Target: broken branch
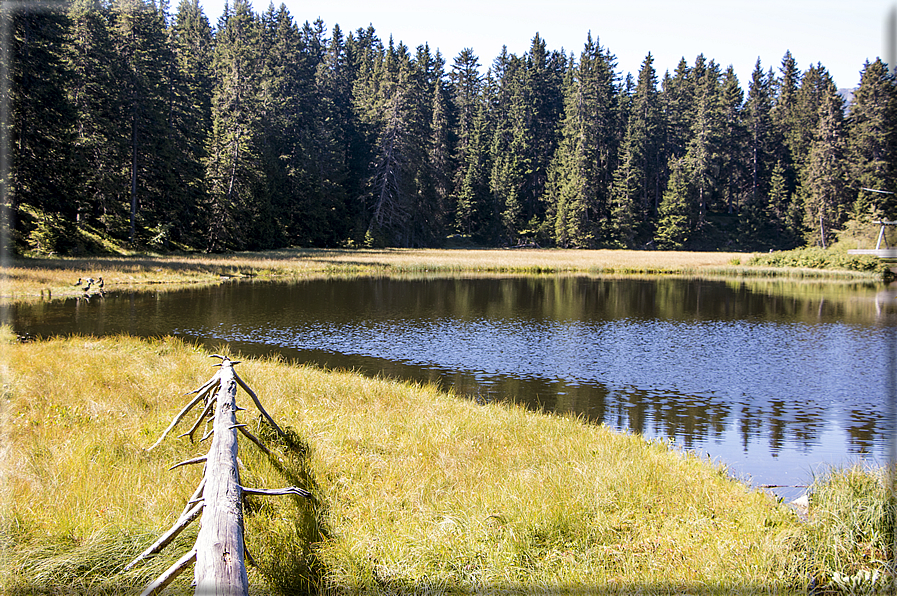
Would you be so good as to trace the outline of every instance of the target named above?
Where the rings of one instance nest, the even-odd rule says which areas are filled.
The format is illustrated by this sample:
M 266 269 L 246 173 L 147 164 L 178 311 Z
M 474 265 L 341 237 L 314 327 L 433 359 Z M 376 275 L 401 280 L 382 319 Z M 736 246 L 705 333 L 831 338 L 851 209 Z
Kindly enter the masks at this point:
M 160 437 L 152 446 L 147 449 L 148 452 L 159 445 L 167 435 L 194 406 L 204 397 L 207 392 L 201 392 L 183 408 L 166 429 Z M 216 375 L 212 378 L 217 382 L 218 376 Z
M 273 457 L 273 453 L 253 434 L 244 426 L 238 426 L 239 431 L 250 440 L 260 449 L 267 455 Z
M 304 489 L 294 486 L 277 489 L 265 489 L 241 487 L 241 489 L 244 495 L 276 496 L 295 495 L 307 498 L 311 498 L 311 493 Z
M 198 517 L 204 505 L 201 503 L 196 505 L 185 514 L 180 517 L 173 526 L 154 543 L 124 568 L 124 571 L 127 571 L 136 565 L 140 561 L 149 556 L 158 553 L 180 534 L 180 532 Z
M 273 419 L 267 412 L 262 405 L 259 399 L 255 393 L 239 376 L 234 370 L 234 378 L 237 382 L 250 396 L 262 415 L 273 429 L 277 432 L 280 437 L 286 441 L 287 437 L 283 430 L 279 427 Z
M 162 574 L 143 591 L 140 596 L 150 596 L 163 589 L 173 581 L 185 568 L 196 560 L 196 549 L 194 548 L 182 557 L 167 570 Z
M 183 461 L 176 464 L 169 468 L 169 471 L 173 470 L 179 467 L 200 463 L 207 462 L 207 456 L 201 456 L 195 458 Z

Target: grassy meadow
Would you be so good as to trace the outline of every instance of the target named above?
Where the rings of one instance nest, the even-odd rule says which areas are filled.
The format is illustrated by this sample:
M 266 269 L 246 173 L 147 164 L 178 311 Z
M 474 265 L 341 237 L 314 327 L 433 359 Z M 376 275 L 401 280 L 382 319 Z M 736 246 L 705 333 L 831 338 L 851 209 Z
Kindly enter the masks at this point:
M 723 467 L 691 454 L 574 418 L 541 414 L 509 405 L 479 404 L 424 386 L 294 365 L 274 359 L 249 359 L 235 367 L 292 440 L 278 443 L 259 423 L 250 400 L 242 393 L 240 418 L 268 441 L 276 457 L 270 459 L 248 442 L 241 442 L 242 484 L 258 487 L 304 486 L 315 495 L 312 501 L 291 497 L 247 497 L 245 539 L 256 564 L 248 569 L 254 594 L 537 593 L 712 594 L 805 591 L 811 576 L 832 587 L 885 569 L 893 524 L 892 503 L 883 478 L 859 470 L 827 480 L 811 499 L 810 521 L 804 524 L 788 506 L 727 476 Z M 191 547 L 198 527 L 195 523 L 159 556 L 126 572 L 122 568 L 176 520 L 201 477 L 199 467 L 167 468 L 208 449 L 175 436 L 189 429 L 194 412 L 155 450 L 146 452 L 187 400 L 185 393 L 200 386 L 214 371 L 206 351 L 179 340 L 81 337 L 15 344 L 8 332 L 3 351 L 2 454 L 0 461 L 0 584 L 7 594 L 130 594 L 138 591 Z M 165 593 L 192 593 L 188 570 Z
M 529 249 L 391 249 L 369 250 L 311 249 L 285 249 L 272 251 L 215 255 L 184 254 L 178 255 L 139 255 L 77 258 L 73 257 L 52 257 L 8 260 L 0 268 L 0 303 L 4 303 L 79 296 L 84 292 L 74 283 L 80 278 L 103 278 L 106 290 L 129 289 L 174 289 L 188 285 L 218 283 L 223 280 L 237 278 L 281 279 L 342 275 L 460 275 L 529 274 L 670 275 L 766 278 L 880 280 L 890 273 L 886 266 L 872 257 L 824 258 L 800 251 L 788 251 L 799 257 L 771 258 L 767 255 L 719 252 Z

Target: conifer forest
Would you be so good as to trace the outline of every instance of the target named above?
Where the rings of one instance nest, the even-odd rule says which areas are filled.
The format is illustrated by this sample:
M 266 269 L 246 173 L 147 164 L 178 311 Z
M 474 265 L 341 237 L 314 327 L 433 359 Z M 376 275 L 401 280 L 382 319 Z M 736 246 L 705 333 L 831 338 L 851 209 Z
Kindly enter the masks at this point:
M 647 51 L 638 73 L 619 73 L 613 51 L 601 45 L 597 32 L 586 33 L 579 51 L 552 50 L 537 33 L 523 56 L 504 51 L 489 61 L 468 48 L 449 58 L 425 45 L 412 49 L 369 28 L 348 32 L 319 21 L 301 23 L 282 5 L 257 12 L 247 0 L 232 0 L 213 24 L 195 0 L 182 0 L 176 8 L 161 0 L 70 0 L 65 10 L 17 11 L 10 15 L 7 145 L 10 149 L 9 175 L 4 181 L 14 247 L 68 252 L 61 229 L 84 228 L 142 246 L 191 247 L 214 252 L 287 247 L 424 247 L 454 245 L 721 250 L 763 250 L 825 245 L 851 226 L 897 215 L 897 195 L 877 191 L 897 191 L 897 90 L 894 75 L 881 60 L 856 65 L 862 82 L 845 100 L 822 63 L 802 65 L 788 51 L 777 65 L 756 64 L 749 81 L 739 81 L 732 70 L 703 55 L 680 61 L 674 72 L 657 72 Z

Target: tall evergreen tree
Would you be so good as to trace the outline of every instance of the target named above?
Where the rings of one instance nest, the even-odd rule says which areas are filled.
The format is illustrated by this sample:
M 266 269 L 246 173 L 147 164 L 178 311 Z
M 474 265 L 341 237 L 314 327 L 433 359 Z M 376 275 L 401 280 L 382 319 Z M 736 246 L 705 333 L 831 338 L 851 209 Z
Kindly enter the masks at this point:
M 78 204 L 65 198 L 76 196 L 77 190 L 73 184 L 75 175 L 69 149 L 74 141 L 74 125 L 75 113 L 65 89 L 72 81 L 65 61 L 66 39 L 70 25 L 67 15 L 62 10 L 26 10 L 4 9 L 11 10 L 12 30 L 9 107 L 10 111 L 9 147 L 11 151 L 10 177 L 7 196 L 9 212 L 14 212 L 17 204 L 26 203 L 46 212 L 47 216 L 58 214 L 73 222 Z
M 317 169 L 320 174 L 320 190 L 322 198 L 329 199 L 328 240 L 321 242 L 327 245 L 337 245 L 349 239 L 353 229 L 361 229 L 367 222 L 361 223 L 360 210 L 350 211 L 350 197 L 359 197 L 362 193 L 360 182 L 363 178 L 368 164 L 363 158 L 356 114 L 352 111 L 352 91 L 355 75 L 351 50 L 338 25 L 335 25 L 323 57 L 317 68 L 315 76 L 317 103 L 315 107 L 316 139 L 318 143 L 317 160 Z
M 718 180 L 719 188 L 714 203 L 710 205 L 710 209 L 720 213 L 734 214 L 741 206 L 744 201 L 748 175 L 746 166 L 748 146 L 748 132 L 745 126 L 743 110 L 744 94 L 733 68 L 729 66 L 723 74 L 720 83 L 720 115 L 721 137 L 719 145 Z
M 699 54 L 692 72 L 695 77 L 694 113 L 691 122 L 691 135 L 687 144 L 686 157 L 689 162 L 688 170 L 693 178 L 690 185 L 695 191 L 694 197 L 696 216 L 695 225 L 701 226 L 705 219 L 708 208 L 714 201 L 719 190 L 719 174 L 721 166 L 721 151 L 724 138 L 723 111 L 719 66 L 713 61 L 706 63 L 704 56 Z
M 116 0 L 112 6 L 113 39 L 120 66 L 118 85 L 124 104 L 124 114 L 129 132 L 128 150 L 129 156 L 129 241 L 135 243 L 138 208 L 138 192 L 142 195 L 142 202 L 151 212 L 163 210 L 162 203 L 167 199 L 164 158 L 171 154 L 164 145 L 168 139 L 166 132 L 166 99 L 168 95 L 165 66 L 170 62 L 167 55 L 167 37 L 165 30 L 164 16 L 153 3 L 142 0 Z
M 619 147 L 618 128 L 618 92 L 614 75 L 615 59 L 589 35 L 578 64 L 571 67 L 565 94 L 565 112 L 562 128 L 562 138 L 552 166 L 554 171 L 548 190 L 550 213 L 554 215 L 553 225 L 555 242 L 559 245 L 589 248 L 606 241 L 607 226 L 610 210 L 608 194 Z
M 825 247 L 834 240 L 832 231 L 840 229 L 846 214 L 845 175 L 846 165 L 844 161 L 843 101 L 832 84 L 821 101 L 815 134 L 810 146 L 802 189 L 804 195 L 806 238 L 808 244 Z
M 631 103 L 625 136 L 620 151 L 619 164 L 614 174 L 612 190 L 612 238 L 618 245 L 628 247 L 645 242 L 651 237 L 659 208 L 662 193 L 663 159 L 663 122 L 653 58 L 649 52 L 642 64 Z
M 213 88 L 212 69 L 213 40 L 211 26 L 200 5 L 198 0 L 181 0 L 169 33 L 169 39 L 172 55 L 168 80 L 168 134 L 174 154 L 166 172 L 174 179 L 168 186 L 172 197 L 162 218 L 172 237 L 199 245 L 199 207 L 208 201 L 205 172 L 209 134 L 212 126 L 211 105 Z
M 252 220 L 256 200 L 263 196 L 263 182 L 260 115 L 260 86 L 261 58 L 258 53 L 261 33 L 259 19 L 252 11 L 248 0 L 235 0 L 232 7 L 226 5 L 217 27 L 213 67 L 215 86 L 212 104 L 212 128 L 206 173 L 209 186 L 209 202 L 206 207 L 207 248 L 212 251 L 249 246 L 252 239 L 247 236 L 247 226 Z
M 770 221 L 770 215 L 777 211 L 770 208 L 770 186 L 773 166 L 776 162 L 772 126 L 772 73 L 764 73 L 759 57 L 753 70 L 748 92 L 748 98 L 744 108 L 744 118 L 747 138 L 746 143 L 745 168 L 747 172 L 747 181 L 744 204 L 739 213 L 739 234 L 741 242 L 746 245 L 768 245 L 765 238 L 772 227 L 777 227 L 780 234 L 781 222 Z M 781 185 L 784 181 L 780 168 L 776 201 L 781 202 L 784 189 Z
M 461 184 L 457 193 L 456 216 L 456 226 L 459 232 L 467 235 L 480 242 L 494 244 L 499 237 L 500 229 L 496 204 L 489 191 L 489 173 L 487 140 L 490 135 L 488 130 L 484 105 L 481 101 L 474 118 L 464 158 L 459 169 Z
M 77 220 L 84 219 L 98 222 L 107 233 L 121 233 L 120 225 L 126 219 L 121 200 L 128 190 L 128 133 L 120 116 L 124 109 L 124 101 L 119 91 L 118 57 L 114 48 L 110 28 L 110 15 L 97 0 L 74 0 L 68 12 L 72 23 L 65 54 L 66 67 L 72 76 L 68 90 L 69 101 L 75 111 L 75 138 L 72 150 L 77 190 L 73 195 Z
M 872 216 L 877 218 L 886 217 L 890 219 L 897 214 L 897 200 L 893 194 L 878 193 L 861 189 L 866 188 L 889 192 L 897 192 L 897 91 L 893 75 L 880 58 L 871 63 L 867 61 L 861 73 L 860 87 L 854 93 L 847 122 L 848 136 L 847 160 L 854 199 L 854 217 Z
M 659 219 L 655 239 L 659 248 L 666 249 L 679 249 L 690 239 L 695 227 L 697 217 L 696 208 L 693 198 L 695 191 L 693 185 L 696 178 L 690 170 L 694 162 L 686 157 L 679 157 L 671 156 L 669 165 L 670 177 L 661 202 L 659 213 Z

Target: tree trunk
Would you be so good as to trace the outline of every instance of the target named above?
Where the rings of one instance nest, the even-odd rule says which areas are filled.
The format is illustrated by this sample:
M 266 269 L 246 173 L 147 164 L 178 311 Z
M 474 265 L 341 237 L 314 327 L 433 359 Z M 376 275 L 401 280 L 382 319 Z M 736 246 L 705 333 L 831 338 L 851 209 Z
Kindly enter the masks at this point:
M 238 448 L 237 438 L 236 401 L 237 384 L 231 361 L 225 360 L 221 363 L 220 384 L 214 421 L 214 434 L 206 465 L 204 496 L 204 510 L 196 543 L 195 592 L 197 596 L 219 595 L 234 596 L 248 596 L 248 584 L 244 556 L 242 497 L 237 460 Z

